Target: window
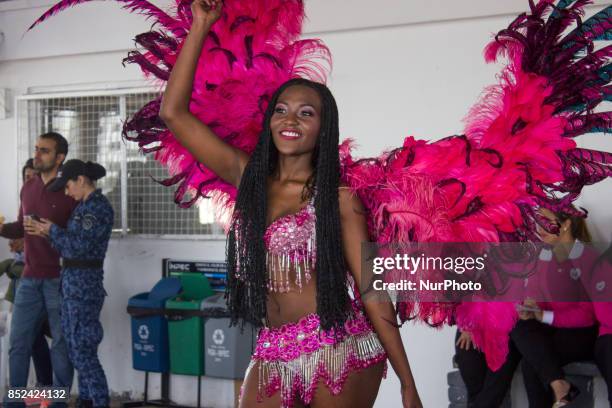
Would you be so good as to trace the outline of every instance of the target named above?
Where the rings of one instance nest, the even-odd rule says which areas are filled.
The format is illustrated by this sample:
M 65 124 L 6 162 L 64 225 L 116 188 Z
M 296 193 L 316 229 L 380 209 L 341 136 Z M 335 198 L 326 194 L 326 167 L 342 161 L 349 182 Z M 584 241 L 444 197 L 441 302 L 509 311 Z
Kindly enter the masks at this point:
M 215 224 L 208 200 L 201 200 L 199 207 L 181 209 L 174 202 L 174 189 L 162 186 L 154 181 L 167 178 L 167 171 L 153 159 L 152 155 L 143 156 L 135 143 L 124 141 L 121 136 L 122 126 L 125 120 L 157 95 L 147 90 L 108 91 L 61 94 L 31 95 L 18 98 L 17 109 L 19 144 L 19 169 L 31 155 L 37 137 L 42 133 L 53 131 L 61 133 L 69 142 L 69 158 L 96 161 L 107 168 L 107 176 L 100 180 L 98 185 L 111 202 L 115 211 L 115 222 L 114 229 L 116 233 L 175 238 L 219 238 L 222 234 L 221 228 Z

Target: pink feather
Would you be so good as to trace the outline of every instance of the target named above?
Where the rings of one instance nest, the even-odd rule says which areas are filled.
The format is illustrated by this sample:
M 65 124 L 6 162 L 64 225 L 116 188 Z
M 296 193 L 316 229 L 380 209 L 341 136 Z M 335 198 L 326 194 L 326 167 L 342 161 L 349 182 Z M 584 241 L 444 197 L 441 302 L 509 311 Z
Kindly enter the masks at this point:
M 594 34 L 575 31 L 563 40 L 563 31 L 580 17 L 587 0 L 580 0 L 567 10 L 552 9 L 553 0 L 530 2 L 532 14 L 521 14 L 483 50 L 486 62 L 507 58 L 499 84 L 486 88 L 478 103 L 471 108 L 465 120 L 464 134 L 430 143 L 407 137 L 400 148 L 360 161 L 351 156 L 352 140 L 340 144 L 341 178 L 363 202 L 367 211 L 370 237 L 380 244 L 399 242 L 489 242 L 536 239 L 535 229 L 538 224 L 550 228 L 536 213 L 537 206 L 567 211 L 582 187 L 612 175 L 611 154 L 577 149 L 572 137 L 611 123 L 612 113 L 592 114 L 592 110 L 610 93 L 608 82 L 602 81 L 598 73 L 610 51 L 605 49 L 580 57 L 574 54 L 593 47 Z M 204 45 L 195 78 L 190 110 L 229 144 L 251 154 L 261 130 L 263 114 L 270 96 L 283 82 L 298 76 L 325 83 L 332 64 L 328 48 L 317 39 L 299 39 L 305 14 L 301 0 L 225 0 L 223 17 L 216 23 Z M 231 213 L 237 191 L 199 163 L 176 140 L 159 118 L 159 99 L 142 108 L 125 126 L 126 137 L 139 143 L 143 150 L 155 151 L 155 158 L 167 167 L 170 176 L 165 185 L 178 184 L 174 200 L 182 206 L 190 206 L 203 196 L 210 196 L 221 213 Z M 406 297 L 396 305 L 401 319 L 416 317 L 432 325 L 447 324 L 455 320 L 460 328 L 471 332 L 477 346 L 485 352 L 490 367 L 496 369 L 503 363 L 508 345 L 508 334 L 517 319 L 513 305 L 504 303 L 416 303 Z M 132 51 L 125 61 L 139 64 L 144 75 L 163 85 L 177 57 L 192 20 L 188 2 L 177 0 L 166 13 L 145 0 L 117 0 L 124 8 L 151 18 L 162 27 L 136 38 L 144 50 Z M 63 0 L 40 17 L 30 28 L 65 9 L 90 0 Z M 572 112 L 573 106 L 586 106 L 587 114 Z

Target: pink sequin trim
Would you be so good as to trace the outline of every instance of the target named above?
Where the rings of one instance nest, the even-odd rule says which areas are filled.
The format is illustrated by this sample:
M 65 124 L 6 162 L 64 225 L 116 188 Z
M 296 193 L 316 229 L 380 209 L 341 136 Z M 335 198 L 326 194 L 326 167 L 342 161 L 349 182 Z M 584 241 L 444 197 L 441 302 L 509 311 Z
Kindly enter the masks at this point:
M 361 370 L 386 360 L 387 355 L 383 353 L 366 360 L 361 360 L 353 354 L 348 357 L 343 366 L 342 373 L 338 379 L 334 381 L 332 377 L 328 371 L 324 362 L 320 363 L 306 390 L 305 391 L 299 378 L 296 378 L 288 393 L 284 393 L 281 397 L 281 408 L 293 408 L 295 399 L 299 397 L 300 401 L 305 404 L 310 404 L 315 396 L 317 385 L 322 380 L 332 395 L 338 395 L 341 393 L 348 376 L 351 372 Z M 265 387 L 266 396 L 269 397 L 282 390 L 282 381 L 281 376 L 275 376 L 269 380 Z M 387 366 L 385 363 L 383 377 L 386 378 Z
M 304 260 L 307 252 L 307 247 L 315 233 L 316 229 L 316 218 L 314 206 L 310 203 L 295 214 L 291 214 L 278 218 L 269 225 L 264 235 L 264 241 L 268 252 L 277 255 L 293 253 L 296 259 Z M 315 258 L 317 254 L 309 254 L 310 258 Z
M 249 370 L 259 362 L 260 391 L 269 397 L 280 391 L 283 408 L 292 407 L 296 398 L 308 405 L 313 400 L 318 382 L 323 381 L 333 395 L 339 395 L 350 372 L 366 368 L 386 360 L 386 354 L 376 335 L 361 308 L 354 303 L 355 317 L 345 323 L 346 333 L 338 338 L 331 332 L 320 330 L 319 316 L 311 314 L 301 319 L 296 323 L 289 323 L 277 328 L 264 328 L 260 331 Z
M 303 286 L 311 280 L 311 272 L 314 268 L 316 263 L 316 215 L 312 199 L 306 206 L 296 213 L 287 215 L 279 218 L 270 224 L 264 235 L 264 241 L 267 250 L 266 257 L 266 264 L 268 279 L 268 290 L 279 292 L 288 292 L 295 286 L 300 292 Z
M 278 360 L 286 362 L 293 360 L 304 353 L 311 353 L 318 350 L 324 346 L 332 346 L 344 340 L 349 335 L 358 335 L 372 332 L 372 329 L 366 317 L 360 311 L 356 313 L 355 318 L 346 322 L 345 327 L 347 334 L 341 336 L 337 339 L 333 332 L 319 330 L 320 322 L 317 314 L 311 314 L 301 319 L 296 323 L 289 323 L 277 328 L 262 328 L 259 333 L 253 357 L 264 360 Z

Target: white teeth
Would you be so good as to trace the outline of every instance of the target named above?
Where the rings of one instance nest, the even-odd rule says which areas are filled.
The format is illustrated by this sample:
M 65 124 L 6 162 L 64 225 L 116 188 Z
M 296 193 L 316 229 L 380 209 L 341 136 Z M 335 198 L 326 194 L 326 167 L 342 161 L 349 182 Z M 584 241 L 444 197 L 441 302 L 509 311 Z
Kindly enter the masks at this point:
M 292 131 L 285 131 L 281 132 L 281 135 L 287 137 L 291 137 L 296 138 L 300 136 L 300 134 L 296 132 Z

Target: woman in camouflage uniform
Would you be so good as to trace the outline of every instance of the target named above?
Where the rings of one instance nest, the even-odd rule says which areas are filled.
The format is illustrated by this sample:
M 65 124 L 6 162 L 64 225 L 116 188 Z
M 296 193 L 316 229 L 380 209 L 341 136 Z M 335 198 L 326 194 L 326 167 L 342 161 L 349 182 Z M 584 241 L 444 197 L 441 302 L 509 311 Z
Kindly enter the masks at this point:
M 62 255 L 62 274 L 61 286 L 62 304 L 61 311 L 62 325 L 68 346 L 70 358 L 79 375 L 79 407 L 109 407 L 109 395 L 107 381 L 97 354 L 97 349 L 103 337 L 103 330 L 100 321 L 100 314 L 106 293 L 103 286 L 103 264 L 111 234 L 114 218 L 114 212 L 107 198 L 95 186 L 95 182 L 106 174 L 104 167 L 95 163 L 78 160 L 69 160 L 61 168 L 57 178 L 48 188 L 54 191 L 65 189 L 65 193 L 80 203 L 72 214 L 65 230 L 47 220 L 33 221 L 38 233 L 49 238 L 53 246 Z

